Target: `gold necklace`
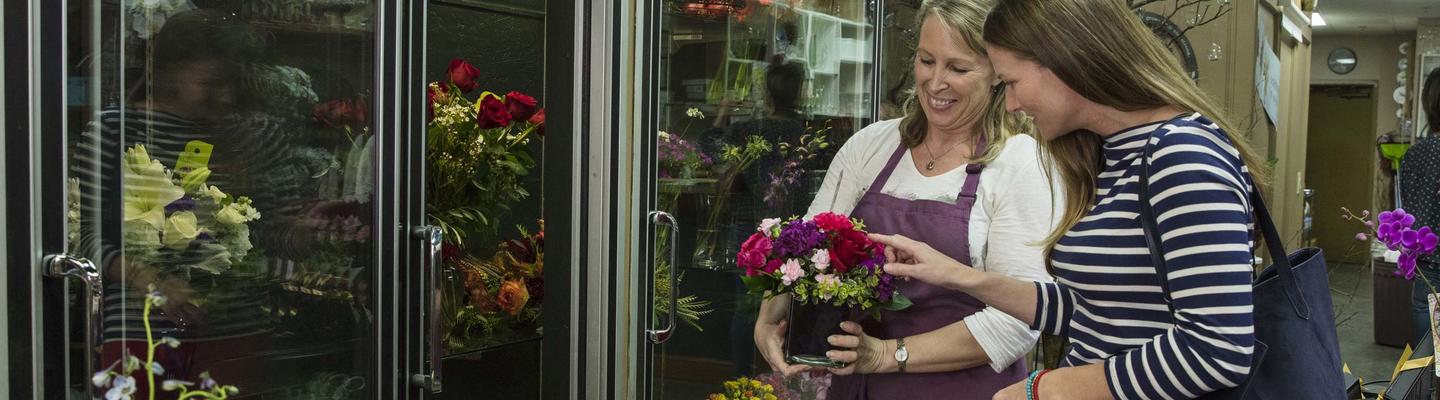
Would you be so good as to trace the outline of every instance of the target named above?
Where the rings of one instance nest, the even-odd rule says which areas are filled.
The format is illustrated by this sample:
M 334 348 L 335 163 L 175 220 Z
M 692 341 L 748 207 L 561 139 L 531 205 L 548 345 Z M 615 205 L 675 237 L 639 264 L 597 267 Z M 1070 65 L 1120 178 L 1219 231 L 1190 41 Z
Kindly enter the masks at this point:
M 938 158 L 933 153 L 933 152 L 928 145 L 928 142 L 923 142 L 924 145 L 927 151 L 927 153 L 931 156 L 931 160 L 926 164 L 925 169 L 929 171 L 933 170 L 935 162 Z M 940 155 L 941 158 L 947 155 L 960 145 L 968 142 L 974 138 L 973 135 L 970 140 L 965 140 L 959 141 L 950 148 Z

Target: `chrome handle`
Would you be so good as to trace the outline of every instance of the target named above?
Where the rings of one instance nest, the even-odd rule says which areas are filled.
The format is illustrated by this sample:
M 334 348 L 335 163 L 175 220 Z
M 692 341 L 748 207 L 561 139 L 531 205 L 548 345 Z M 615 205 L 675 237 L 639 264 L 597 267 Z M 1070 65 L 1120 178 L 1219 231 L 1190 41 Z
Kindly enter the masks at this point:
M 648 214 L 651 223 L 658 225 L 666 225 L 670 227 L 671 231 L 669 238 L 670 263 L 669 306 L 666 318 L 667 322 L 664 329 L 656 330 L 647 330 L 649 339 L 652 343 L 661 344 L 667 341 L 672 335 L 676 326 L 675 317 L 677 311 L 679 286 L 677 256 L 678 252 L 676 247 L 679 230 L 678 222 L 671 214 L 661 211 L 652 211 Z
M 42 262 L 43 274 L 48 277 L 57 278 L 75 278 L 82 282 L 86 287 L 87 292 L 85 308 L 85 351 L 89 352 L 86 357 L 86 377 L 93 376 L 97 371 L 99 353 L 98 348 L 101 342 L 101 314 L 103 297 L 102 284 L 102 276 L 96 265 L 87 259 L 61 254 L 47 255 Z
M 442 389 L 441 378 L 442 374 L 441 345 L 442 338 L 441 329 L 441 320 L 443 312 L 441 289 L 437 279 L 441 265 L 443 233 L 438 227 L 427 225 L 413 228 L 411 233 L 413 238 L 421 240 L 429 249 L 428 262 L 422 274 L 429 292 L 428 335 L 429 356 L 427 373 L 412 375 L 410 381 L 412 385 L 425 388 L 434 393 L 440 393 Z

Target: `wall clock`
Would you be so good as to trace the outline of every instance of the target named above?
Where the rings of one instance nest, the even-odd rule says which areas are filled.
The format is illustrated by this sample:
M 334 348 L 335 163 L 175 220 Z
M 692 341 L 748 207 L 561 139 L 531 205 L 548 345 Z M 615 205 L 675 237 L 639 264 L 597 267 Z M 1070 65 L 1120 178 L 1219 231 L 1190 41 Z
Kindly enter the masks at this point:
M 1328 68 L 1334 73 L 1342 75 L 1347 74 L 1354 70 L 1358 62 L 1355 52 L 1349 48 L 1341 47 L 1333 50 L 1329 53 L 1327 60 Z

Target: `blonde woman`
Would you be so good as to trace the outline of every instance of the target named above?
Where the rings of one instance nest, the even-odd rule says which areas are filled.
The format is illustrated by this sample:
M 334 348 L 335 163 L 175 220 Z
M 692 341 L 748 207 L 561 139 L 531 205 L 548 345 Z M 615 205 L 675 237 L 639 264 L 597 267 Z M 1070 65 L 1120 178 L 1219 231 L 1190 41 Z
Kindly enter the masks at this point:
M 1250 373 L 1255 331 L 1252 300 L 1253 212 L 1249 199 L 1263 185 L 1266 166 L 1233 131 L 1217 107 L 1185 76 L 1178 64 L 1120 0 L 999 0 L 986 21 L 984 38 L 1001 81 L 1008 88 L 1007 109 L 1032 115 L 1045 150 L 1054 157 L 1060 184 L 1069 195 L 1060 224 L 1046 240 L 1049 247 L 1047 261 L 1056 276 L 1056 283 L 1032 282 L 969 268 L 915 240 L 891 236 L 877 238 L 890 246 L 897 262 L 886 266 L 890 272 L 966 292 L 1044 332 L 1069 336 L 1071 347 L 1058 370 L 1037 372 L 996 394 L 997 399 L 1086 399 L 1195 398 L 1244 383 Z M 1148 195 L 1156 217 L 1161 250 L 1168 269 L 1167 290 L 1162 288 L 1138 218 L 1142 170 L 1149 168 Z
M 999 85 L 980 38 L 983 19 L 991 4 L 989 0 L 928 0 L 920 6 L 918 17 L 920 36 L 914 61 L 915 87 L 903 118 L 878 122 L 858 132 L 839 150 L 809 211 L 810 215 L 832 210 L 864 219 L 869 231 L 918 237 L 937 243 L 940 252 L 996 274 L 1026 280 L 1049 281 L 1042 267 L 1043 248 L 1039 246 L 1058 214 L 1038 154 L 1037 141 L 1024 133 L 1024 122 L 1004 109 L 1005 90 Z M 840 324 L 846 334 L 830 336 L 828 358 L 850 364 L 844 369 L 835 369 L 829 399 L 962 398 L 989 398 L 997 391 L 1024 378 L 1027 369 L 1022 360 L 1039 334 L 1015 318 L 987 306 L 975 297 L 918 281 L 896 282 L 897 288 L 915 303 L 910 309 L 883 313 L 880 320 L 861 319 Z M 793 373 L 806 367 L 787 364 L 782 349 L 789 296 L 767 300 L 755 327 L 756 343 L 773 369 Z

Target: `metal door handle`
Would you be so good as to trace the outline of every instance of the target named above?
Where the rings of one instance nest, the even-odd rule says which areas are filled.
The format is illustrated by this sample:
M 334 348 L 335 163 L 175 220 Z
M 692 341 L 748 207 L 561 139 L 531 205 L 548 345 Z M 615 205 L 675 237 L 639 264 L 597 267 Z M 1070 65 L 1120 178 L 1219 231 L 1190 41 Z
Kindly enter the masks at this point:
M 76 278 L 86 286 L 85 316 L 85 349 L 88 353 L 85 358 L 87 377 L 93 376 L 97 371 L 99 353 L 97 349 L 101 342 L 102 325 L 101 315 L 103 296 L 102 276 L 96 265 L 87 259 L 61 254 L 53 254 L 45 257 L 42 262 L 43 276 L 57 278 Z
M 661 344 L 667 341 L 675 331 L 675 316 L 677 312 L 679 285 L 678 277 L 677 238 L 679 231 L 678 221 L 671 214 L 661 211 L 652 211 L 648 214 L 651 223 L 658 225 L 666 225 L 670 227 L 669 243 L 670 259 L 669 307 L 666 318 L 666 324 L 664 328 L 659 330 L 647 329 L 648 337 L 652 343 Z
M 443 233 L 440 228 L 434 226 L 426 225 L 413 228 L 411 233 L 413 238 L 418 239 L 428 248 L 429 256 L 422 274 L 429 294 L 428 333 L 429 356 L 427 373 L 411 375 L 411 384 L 419 387 L 426 388 L 433 393 L 438 393 L 442 392 L 441 377 L 442 371 L 441 348 L 442 344 L 441 321 L 443 310 L 442 303 L 443 299 L 437 277 L 440 269 L 443 238 Z

